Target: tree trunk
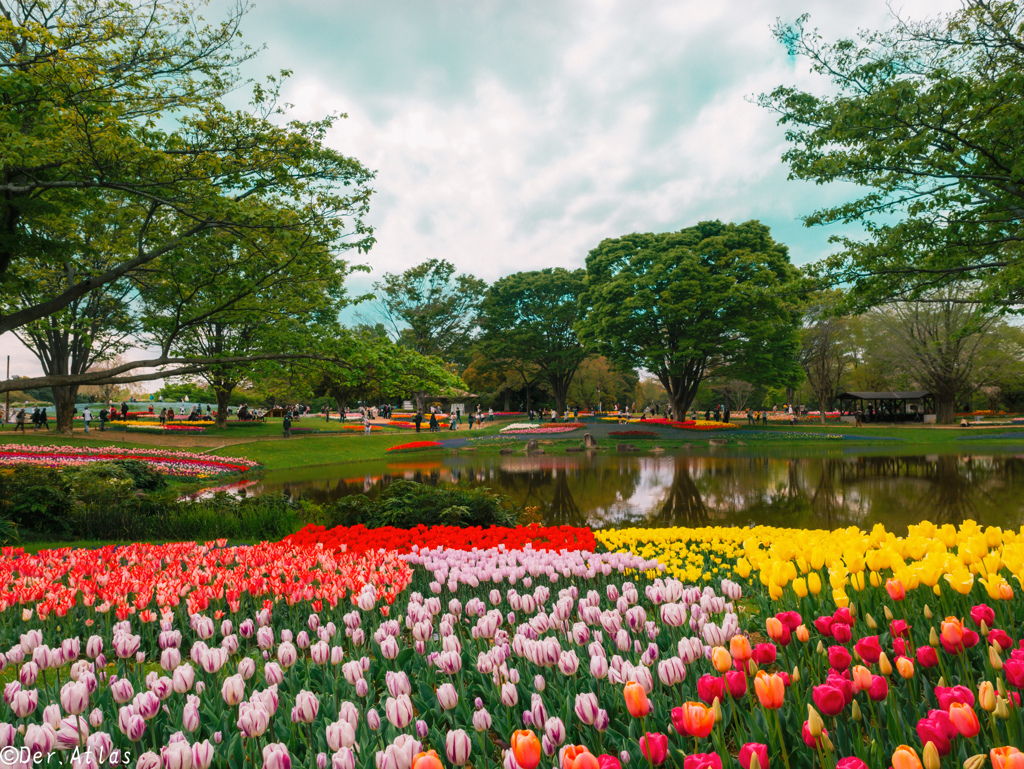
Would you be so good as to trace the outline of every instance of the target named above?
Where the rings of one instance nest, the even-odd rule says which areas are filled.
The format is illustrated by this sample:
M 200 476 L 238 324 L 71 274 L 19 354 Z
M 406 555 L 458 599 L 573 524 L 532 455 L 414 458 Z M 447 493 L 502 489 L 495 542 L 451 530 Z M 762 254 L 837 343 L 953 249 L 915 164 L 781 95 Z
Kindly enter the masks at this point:
M 234 387 L 233 385 L 220 385 L 213 388 L 216 396 L 217 404 L 216 426 L 222 429 L 226 428 L 229 400 Z
M 510 390 L 505 388 L 504 393 L 504 412 L 510 412 Z
M 940 424 L 951 424 L 955 422 L 955 397 L 951 395 L 944 395 L 936 393 L 935 397 L 936 407 L 936 422 Z
M 414 394 L 415 396 L 416 410 L 419 413 L 424 413 L 425 409 L 425 391 L 418 391 Z
M 821 425 L 826 425 L 826 401 L 824 397 L 819 396 L 819 403 Z
M 55 386 L 51 388 L 53 393 L 55 410 L 56 427 L 57 431 L 64 435 L 69 436 L 73 435 L 73 421 L 75 402 L 80 385 L 70 385 L 68 386 Z

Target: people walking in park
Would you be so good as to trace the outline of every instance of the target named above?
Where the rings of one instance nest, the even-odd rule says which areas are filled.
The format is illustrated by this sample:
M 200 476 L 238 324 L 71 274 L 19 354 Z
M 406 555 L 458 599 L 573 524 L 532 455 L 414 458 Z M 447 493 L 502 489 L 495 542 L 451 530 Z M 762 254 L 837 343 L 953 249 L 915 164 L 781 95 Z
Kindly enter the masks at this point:
M 283 418 L 283 433 L 285 439 L 290 437 L 291 426 L 292 422 L 291 418 L 290 413 L 286 411 Z
M 473 429 L 474 419 L 474 415 L 471 411 L 468 414 L 468 428 L 470 431 Z
M 370 435 L 371 431 L 371 416 L 368 409 L 364 411 L 363 417 L 364 435 Z
M 121 407 L 121 412 L 122 420 L 127 420 L 127 416 L 129 408 L 126 402 L 122 402 Z M 184 410 L 181 411 L 184 413 Z
M 423 414 L 419 411 L 417 411 L 414 417 L 415 431 L 418 434 L 421 430 L 421 423 L 423 418 Z
M 159 417 L 159 421 L 161 425 L 165 425 L 167 420 L 167 408 L 163 407 L 160 412 Z M 101 421 L 103 417 L 103 412 L 101 412 Z
M 20 428 L 23 433 L 25 432 L 26 416 L 25 410 L 21 409 L 17 414 L 16 421 L 15 432 Z
M 44 408 L 41 413 L 40 417 L 40 421 L 41 425 L 45 427 L 47 431 L 49 431 L 48 418 L 48 413 L 46 408 Z
M 430 416 L 429 423 L 429 431 L 432 433 L 439 431 L 439 425 L 436 414 L 432 409 Z
M 92 419 L 92 415 L 91 411 L 87 405 L 83 411 L 84 434 L 88 434 L 89 432 L 90 423 Z
M 493 408 L 489 408 L 488 413 L 488 421 L 493 423 L 494 419 L 494 412 Z

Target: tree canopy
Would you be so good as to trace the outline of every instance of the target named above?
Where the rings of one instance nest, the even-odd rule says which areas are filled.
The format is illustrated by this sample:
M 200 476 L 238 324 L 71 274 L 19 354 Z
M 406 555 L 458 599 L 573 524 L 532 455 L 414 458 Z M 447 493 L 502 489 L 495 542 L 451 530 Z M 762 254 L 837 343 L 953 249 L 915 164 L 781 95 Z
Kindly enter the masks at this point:
M 754 220 L 738 225 L 707 221 L 678 232 L 634 234 L 604 241 L 587 256 L 586 289 L 581 299 L 587 314 L 578 327 L 581 339 L 610 359 L 628 367 L 644 369 L 658 377 L 669 396 L 677 419 L 688 409 L 702 380 L 710 374 L 728 375 L 756 383 L 793 374 L 799 301 L 793 283 L 798 273 L 790 263 L 786 247 L 772 240 L 768 227 Z
M 781 87 L 760 97 L 761 104 L 777 112 L 791 146 L 783 155 L 793 178 L 825 183 L 844 180 L 868 188 L 860 198 L 807 215 L 806 224 L 859 223 L 865 227 L 866 238 L 836 237 L 843 250 L 817 267 L 829 284 L 850 284 L 849 303 L 859 310 L 893 299 L 927 300 L 937 289 L 967 281 L 969 291 L 959 290 L 960 301 L 978 301 L 1015 311 L 1024 308 L 1024 95 L 1024 6 L 1017 0 L 965 0 L 960 11 L 920 23 L 896 18 L 890 30 L 863 33 L 859 39 L 828 42 L 806 27 L 807 17 L 776 28 L 776 35 L 793 54 L 808 59 L 813 70 L 832 81 L 828 94 L 816 94 L 793 87 Z
M 55 5 L 16 0 L 0 13 L 0 281 L 0 332 L 17 329 L 61 310 L 104 286 L 149 277 L 157 261 L 177 250 L 194 262 L 206 258 L 200 236 L 216 231 L 237 241 L 241 258 L 260 259 L 269 249 L 279 254 L 315 249 L 330 253 L 370 247 L 373 233 L 365 221 L 372 173 L 355 160 L 324 146 L 324 137 L 339 115 L 308 122 L 290 120 L 277 94 L 286 72 L 263 83 L 242 83 L 237 69 L 253 52 L 239 42 L 238 26 L 247 6 L 239 3 L 221 23 L 208 24 L 201 15 L 202 7 L 161 0 L 65 0 Z M 76 255 L 86 251 L 74 228 L 61 226 L 61 219 L 84 209 L 108 211 L 122 240 L 132 247 L 100 267 L 79 264 Z M 39 264 L 72 268 L 76 280 L 24 301 L 24 287 Z M 203 363 L 162 350 L 158 356 L 107 370 L 106 379 L 117 380 L 134 368 L 181 363 L 187 368 Z M 248 110 L 230 109 L 225 99 L 244 86 L 252 88 Z M 98 380 L 82 376 L 38 378 L 39 385 L 64 385 Z M 150 378 L 182 372 L 149 373 Z
M 575 327 L 581 316 L 579 297 L 583 293 L 586 270 L 571 271 L 561 268 L 548 268 L 539 271 L 516 273 L 500 279 L 492 285 L 481 305 L 481 324 L 485 354 L 498 360 L 506 358 L 516 359 L 535 365 L 548 381 L 558 412 L 564 412 L 569 385 L 578 367 L 587 355 L 587 348 L 580 342 Z

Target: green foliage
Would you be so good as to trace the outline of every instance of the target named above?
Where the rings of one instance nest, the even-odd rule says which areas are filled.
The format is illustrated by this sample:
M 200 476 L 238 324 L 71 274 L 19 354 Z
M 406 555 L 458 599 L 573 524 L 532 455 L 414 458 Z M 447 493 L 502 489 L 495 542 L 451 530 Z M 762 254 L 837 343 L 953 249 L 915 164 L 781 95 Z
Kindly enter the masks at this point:
M 50 532 L 56 536 L 64 536 L 70 533 L 69 519 L 74 507 L 74 498 L 70 481 L 59 469 L 27 465 L 17 467 L 9 472 L 0 472 L 0 517 L 11 521 L 20 528 Z
M 547 268 L 539 271 L 515 273 L 499 280 L 490 288 L 481 306 L 481 326 L 484 331 L 483 348 L 488 358 L 520 361 L 533 366 L 547 379 L 559 411 L 564 411 L 569 385 L 578 368 L 587 355 L 587 349 L 580 341 L 575 327 L 581 317 L 579 299 L 584 290 L 586 271 Z
M 679 416 L 689 408 L 701 382 L 710 375 L 740 379 L 756 384 L 795 377 L 796 325 L 799 318 L 798 272 L 790 263 L 786 247 L 772 240 L 768 227 L 754 220 L 738 225 L 704 222 L 678 232 L 637 234 L 604 241 L 588 255 L 586 289 L 581 301 L 588 311 L 578 327 L 581 339 L 622 367 L 648 370 L 660 380 Z
M 446 487 L 442 488 L 399 479 L 386 488 L 376 501 L 364 495 L 352 495 L 341 499 L 324 512 L 324 524 L 329 526 L 362 524 L 370 528 L 389 526 L 411 528 L 420 525 L 442 525 L 466 527 L 503 526 L 515 526 L 518 516 L 510 501 L 483 488 Z
M 825 283 L 850 285 L 849 305 L 861 310 L 895 298 L 920 299 L 940 288 L 965 281 L 973 299 L 1019 312 L 1024 301 L 1024 228 L 1024 186 L 1020 183 L 1024 152 L 1024 51 L 1021 41 L 1024 7 L 1018 0 L 968 0 L 960 10 L 921 22 L 897 18 L 890 29 L 829 42 L 806 26 L 807 16 L 790 25 L 780 23 L 774 32 L 790 53 L 807 61 L 813 71 L 831 81 L 817 94 L 784 85 L 760 97 L 761 104 L 777 113 L 791 147 L 783 154 L 793 177 L 821 184 L 842 181 L 860 185 L 865 192 L 859 199 L 812 213 L 805 218 L 807 225 L 858 222 L 864 226 L 866 239 L 835 237 L 843 251 L 817 266 Z
M 163 489 L 167 486 L 166 478 L 147 463 L 130 459 L 114 460 L 113 464 L 124 470 L 132 480 L 135 488 L 147 492 Z

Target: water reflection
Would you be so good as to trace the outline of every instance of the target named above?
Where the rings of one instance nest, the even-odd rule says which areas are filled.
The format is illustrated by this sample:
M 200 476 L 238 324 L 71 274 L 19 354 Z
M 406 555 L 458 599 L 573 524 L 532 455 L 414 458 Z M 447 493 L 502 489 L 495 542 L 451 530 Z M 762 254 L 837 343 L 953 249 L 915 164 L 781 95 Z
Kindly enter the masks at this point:
M 283 493 L 321 503 L 358 493 L 376 496 L 385 485 L 400 478 L 431 484 L 452 483 L 486 486 L 510 497 L 518 506 L 536 508 L 545 525 L 638 526 L 771 525 L 833 528 L 856 525 L 866 529 L 879 522 L 896 531 L 926 518 L 937 523 L 956 523 L 969 518 L 986 525 L 1017 527 L 1024 521 L 1024 457 L 1015 454 L 947 455 L 828 456 L 793 458 L 766 456 L 696 456 L 652 457 L 618 456 L 457 457 L 417 462 L 390 462 L 359 466 L 309 468 L 304 474 L 273 474 L 248 490 L 253 493 Z

